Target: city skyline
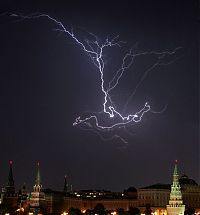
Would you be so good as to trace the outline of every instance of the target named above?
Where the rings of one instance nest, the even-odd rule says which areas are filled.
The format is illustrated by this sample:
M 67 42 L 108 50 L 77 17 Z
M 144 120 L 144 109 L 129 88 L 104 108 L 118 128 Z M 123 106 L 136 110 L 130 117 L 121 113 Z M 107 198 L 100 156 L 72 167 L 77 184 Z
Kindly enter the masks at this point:
M 40 167 L 39 161 L 37 164 L 36 176 L 33 188 L 31 192 L 28 191 L 25 185 L 17 192 L 14 185 L 12 161 L 9 162 L 9 173 L 7 185 L 1 191 L 0 207 L 1 213 L 6 214 L 67 214 L 79 214 L 77 215 L 85 214 L 89 215 L 96 214 L 119 214 L 123 215 L 128 214 L 132 215 L 143 214 L 149 215 L 153 214 L 157 215 L 190 214 L 199 214 L 200 186 L 195 181 L 184 174 L 179 178 L 178 161 L 175 159 L 171 184 L 162 184 L 160 183 L 136 189 L 135 187 L 130 187 L 122 192 L 114 192 L 106 190 L 93 189 L 87 190 L 72 190 L 68 189 L 67 181 L 65 176 L 64 186 L 62 191 L 56 191 L 48 188 L 44 188 L 41 180 Z
M 18 183 L 17 186 L 15 182 L 18 176 L 14 174 L 18 172 L 14 169 L 13 168 L 13 164 L 14 164 L 12 160 L 11 159 L 8 163 L 8 171 L 7 178 L 5 179 L 3 185 L 2 183 L 0 188 L 5 189 L 8 184 L 13 184 L 11 185 L 15 188 L 15 192 L 18 193 L 18 191 L 22 189 L 22 187 L 26 186 L 26 191 L 31 191 L 34 187 L 36 182 L 42 185 L 42 189 L 46 190 L 47 189 L 54 189 L 56 188 L 50 186 L 48 187 L 45 186 L 45 182 L 49 181 L 48 180 L 48 176 L 43 180 L 41 169 L 41 166 L 39 161 L 34 163 L 34 169 L 33 174 L 34 172 L 34 176 L 32 179 L 32 186 L 30 187 L 31 182 L 26 183 L 26 181 L 20 182 L 17 179 Z M 87 187 L 87 189 L 75 187 L 74 189 L 73 185 L 73 181 L 70 181 L 68 175 L 66 174 L 61 178 L 63 179 L 62 184 L 57 187 L 58 192 L 59 191 L 64 191 L 67 184 L 68 188 L 68 192 L 72 191 L 75 192 L 75 191 L 98 190 L 112 191 L 113 190 L 104 189 L 104 187 Z M 123 192 L 132 187 L 137 189 L 145 187 L 165 184 L 159 181 L 155 181 L 155 183 L 153 184 L 147 184 L 140 187 L 137 187 L 133 185 L 135 184 L 131 184 L 127 187 L 125 187 L 121 190 L 114 190 L 118 192 Z M 187 176 L 188 178 L 189 179 L 194 180 L 184 172 L 179 172 L 179 179 L 183 178 Z M 170 185 L 173 177 L 172 176 L 174 172 L 173 167 L 171 170 L 170 181 L 168 181 L 167 185 Z M 176 169 L 180 169 L 180 164 L 178 168 L 177 165 L 179 164 L 178 160 L 175 160 L 174 163 L 176 171 L 179 171 Z M 8 181 L 12 180 L 11 181 L 11 182 Z
M 180 172 L 184 172 L 199 183 L 199 131 L 198 56 L 198 1 L 158 1 L 148 2 L 136 0 L 131 2 L 127 1 L 101 1 L 97 5 L 90 1 L 38 1 L 11 0 L 1 2 L 0 20 L 1 28 L 0 41 L 1 71 L 0 75 L 1 86 L 0 127 L 1 131 L 0 140 L 1 144 L 0 171 L 2 175 L 0 179 L 2 185 L 7 176 L 7 162 L 13 159 L 17 185 L 23 178 L 31 185 L 31 181 L 34 177 L 33 166 L 38 160 L 41 164 L 42 176 L 46 182 L 46 186 L 56 189 L 59 183 L 62 187 L 64 174 L 67 174 L 75 187 L 84 188 L 102 187 L 111 190 L 119 190 L 132 185 L 137 187 L 158 182 L 166 182 L 170 180 L 172 166 L 175 159 L 180 160 Z M 124 54 L 132 48 L 135 53 L 172 51 L 182 47 L 169 60 L 173 62 L 168 65 L 156 67 L 149 72 L 133 97 L 124 115 L 137 113 L 147 101 L 153 111 L 145 113 L 140 123 L 132 124 L 124 129 L 119 127 L 114 134 L 121 137 L 127 142 L 126 146 L 120 139 L 112 139 L 108 134 L 91 132 L 72 125 L 79 115 L 82 119 L 102 110 L 103 98 L 99 73 L 91 60 L 71 38 L 55 30 L 58 26 L 47 19 L 24 19 L 10 14 L 32 15 L 37 14 L 46 14 L 60 21 L 66 26 L 73 29 L 77 36 L 82 41 L 90 39 L 88 32 L 95 34 L 103 41 L 108 37 L 113 38 L 119 34 L 121 41 L 126 42 L 122 49 L 105 50 L 105 63 L 108 68 L 105 78 L 105 85 L 111 77 L 109 72 L 117 68 L 116 63 L 122 61 Z M 111 96 L 118 111 L 122 114 L 125 98 L 130 96 L 151 64 L 157 61 L 151 56 L 134 59 L 131 69 L 127 70 L 116 91 Z M 108 119 L 103 117 L 102 122 L 108 125 Z M 107 141 L 102 141 L 102 137 L 109 137 Z M 87 126 L 94 126 L 91 121 Z

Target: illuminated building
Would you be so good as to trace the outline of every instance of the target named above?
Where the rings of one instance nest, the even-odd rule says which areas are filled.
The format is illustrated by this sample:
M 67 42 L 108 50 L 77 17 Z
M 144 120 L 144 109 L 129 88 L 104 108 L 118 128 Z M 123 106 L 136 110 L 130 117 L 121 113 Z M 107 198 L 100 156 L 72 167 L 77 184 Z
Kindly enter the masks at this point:
M 142 207 L 146 207 L 144 206 L 148 204 L 151 205 L 153 207 L 161 207 L 165 208 L 169 200 L 170 189 L 170 185 L 168 184 L 155 184 L 146 187 L 140 188 L 138 191 L 138 198 L 139 206 Z
M 138 189 L 138 206 L 141 210 L 142 214 L 143 213 L 147 204 L 151 206 L 152 211 L 158 215 L 160 214 L 162 215 L 167 213 L 166 206 L 169 202 L 170 198 L 170 191 L 171 185 L 169 184 L 156 184 L 141 188 Z M 184 174 L 184 175 L 179 178 L 178 181 L 180 185 L 181 189 L 183 203 L 187 207 L 195 209 L 197 212 L 200 208 L 200 187 L 194 180 L 189 178 L 188 176 Z M 175 166 L 175 170 L 177 171 L 177 163 Z M 176 176 L 176 181 L 178 177 L 179 176 Z M 173 178 L 175 177 L 174 175 Z
M 138 203 L 140 207 L 144 207 L 146 204 L 150 204 L 153 207 L 164 207 L 168 204 L 170 193 L 170 184 L 155 184 L 146 187 L 140 188 L 138 190 Z M 182 196 L 184 204 L 189 207 L 196 208 L 196 209 L 200 208 L 200 187 L 195 181 L 184 174 L 179 180 L 181 187 Z
M 123 192 L 114 192 L 103 190 L 87 190 L 73 191 L 68 189 L 67 177 L 64 178 L 64 186 L 63 191 L 54 191 L 50 189 L 43 189 L 40 175 L 39 162 L 37 166 L 37 173 L 35 183 L 29 199 L 24 185 L 19 193 L 19 195 L 15 194 L 15 190 L 12 169 L 12 163 L 11 161 L 7 184 L 2 193 L 3 199 L 2 197 L 3 203 L 10 204 L 11 207 L 20 209 L 23 208 L 25 212 L 28 212 L 34 214 L 60 214 L 65 212 L 69 212 L 70 208 L 77 208 L 84 212 L 93 210 L 97 204 L 102 204 L 107 211 L 116 211 L 116 209 L 121 208 L 125 211 L 128 211 L 130 207 L 139 208 L 143 215 L 147 209 L 148 204 L 153 215 L 167 215 L 167 208 L 169 215 L 177 215 L 182 214 L 181 210 L 183 210 L 185 204 L 189 208 L 194 208 L 197 213 L 200 208 L 200 186 L 195 181 L 184 174 L 182 177 L 178 178 L 177 164 L 175 164 L 173 179 L 173 184 L 156 184 L 137 189 L 133 187 L 131 187 Z M 171 193 L 169 192 L 171 187 Z
M 69 212 L 69 208 L 73 207 L 78 208 L 82 211 L 89 210 L 93 210 L 94 208 L 97 204 L 101 204 L 104 205 L 105 209 L 108 210 L 114 211 L 115 210 L 118 208 L 122 208 L 127 211 L 128 211 L 130 207 L 137 207 L 137 200 L 123 199 L 86 199 L 70 198 L 68 197 L 64 199 L 64 209 Z
M 45 196 L 43 191 L 42 188 L 40 173 L 39 166 L 39 162 L 37 165 L 37 173 L 36 177 L 35 184 L 33 187 L 33 192 L 31 192 L 30 201 L 30 211 L 35 212 L 33 213 L 38 213 L 44 211 L 45 207 Z
M 179 180 L 179 181 L 181 185 L 181 189 L 183 201 L 186 206 L 186 207 L 190 207 L 196 209 L 200 209 L 200 187 L 194 180 L 189 178 L 188 176 L 184 174 Z
M 171 189 L 169 203 L 167 206 L 167 211 L 168 215 L 183 215 L 185 210 L 185 205 L 183 203 L 182 195 L 181 191 L 181 187 L 179 182 L 179 178 L 177 166 L 177 162 L 176 160 L 173 176 L 173 182 L 171 186 Z

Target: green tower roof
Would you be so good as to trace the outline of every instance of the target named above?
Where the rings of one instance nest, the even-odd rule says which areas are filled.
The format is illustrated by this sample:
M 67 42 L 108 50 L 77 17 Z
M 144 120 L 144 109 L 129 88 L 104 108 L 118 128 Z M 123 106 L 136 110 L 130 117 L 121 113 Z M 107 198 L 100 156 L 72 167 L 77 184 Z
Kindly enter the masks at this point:
M 175 176 L 176 175 L 177 177 L 178 173 L 178 169 L 177 164 L 178 164 L 178 160 L 175 160 L 175 164 L 174 171 L 173 175 Z
M 41 179 L 39 165 L 40 167 L 39 161 L 37 164 L 37 173 L 35 183 L 35 185 L 41 185 Z

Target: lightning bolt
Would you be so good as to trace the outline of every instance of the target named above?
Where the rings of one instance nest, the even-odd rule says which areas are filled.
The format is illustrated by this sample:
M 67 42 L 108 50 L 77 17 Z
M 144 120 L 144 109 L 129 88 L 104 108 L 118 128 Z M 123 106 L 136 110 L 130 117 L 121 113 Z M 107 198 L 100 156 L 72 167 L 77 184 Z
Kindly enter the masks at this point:
M 151 107 L 149 103 L 145 102 L 143 106 L 139 108 L 137 112 L 129 114 L 124 114 L 118 111 L 114 103 L 111 98 L 111 93 L 118 85 L 120 81 L 126 70 L 130 69 L 136 57 L 148 55 L 155 56 L 156 62 L 147 69 L 146 70 L 133 91 L 129 96 L 128 99 L 124 105 L 123 112 L 125 112 L 128 105 L 136 93 L 137 90 L 141 85 L 147 76 L 155 67 L 170 64 L 174 62 L 174 59 L 165 61 L 169 56 L 173 56 L 181 47 L 176 48 L 171 51 L 163 51 L 159 52 L 155 51 L 143 52 L 135 52 L 133 48 L 126 53 L 122 59 L 121 65 L 112 78 L 106 87 L 105 80 L 105 69 L 106 65 L 105 60 L 105 52 L 107 48 L 117 47 L 121 48 L 124 42 L 119 40 L 119 36 L 114 37 L 110 39 L 107 37 L 104 42 L 100 41 L 98 37 L 89 31 L 88 33 L 95 39 L 91 40 L 80 40 L 74 33 L 73 29 L 69 30 L 62 22 L 52 17 L 47 14 L 39 14 L 37 13 L 25 16 L 26 15 L 17 14 L 11 13 L 13 14 L 8 14 L 12 17 L 19 18 L 19 21 L 23 20 L 30 19 L 46 18 L 54 23 L 57 27 L 55 30 L 63 33 L 72 38 L 74 41 L 91 60 L 99 72 L 100 78 L 100 84 L 101 90 L 103 97 L 102 107 L 102 111 L 97 114 L 90 115 L 90 116 L 85 118 L 77 117 L 73 123 L 73 126 L 78 126 L 84 129 L 91 130 L 101 136 L 101 139 L 106 140 L 99 132 L 104 131 L 102 132 L 108 131 L 108 132 L 114 129 L 124 127 L 129 124 L 136 123 L 140 122 L 144 116 L 147 112 L 158 113 L 154 111 L 151 111 Z M 110 123 L 108 125 L 102 125 L 99 121 L 99 114 L 103 114 L 109 117 L 110 119 L 115 119 L 115 123 L 111 123 L 114 120 L 110 120 Z M 107 140 L 115 138 L 119 138 L 122 142 L 127 143 L 125 139 L 116 134 Z

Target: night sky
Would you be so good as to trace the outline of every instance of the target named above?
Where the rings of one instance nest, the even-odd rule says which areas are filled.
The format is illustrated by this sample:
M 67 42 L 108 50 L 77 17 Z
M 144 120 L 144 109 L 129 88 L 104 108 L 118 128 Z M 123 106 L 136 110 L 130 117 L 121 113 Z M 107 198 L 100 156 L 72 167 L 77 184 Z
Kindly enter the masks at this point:
M 86 113 L 101 111 L 103 98 L 100 88 L 99 72 L 88 57 L 70 37 L 54 30 L 56 26 L 45 18 L 19 21 L 16 17 L 11 17 L 6 14 L 0 16 L 0 96 L 1 100 L 0 111 L 0 187 L 7 181 L 9 160 L 13 160 L 13 172 L 17 188 L 25 182 L 30 190 L 34 182 L 37 161 L 40 162 L 43 186 L 59 190 L 63 189 L 64 175 L 67 174 L 69 182 L 76 189 L 105 189 L 121 191 L 130 186 L 140 187 L 154 183 L 170 183 L 175 158 L 179 160 L 179 166 L 180 174 L 185 173 L 199 183 L 199 150 L 198 145 L 199 141 L 198 90 L 198 5 L 196 1 L 171 0 L 157 1 L 132 0 L 114 1 L 78 1 L 70 0 L 66 1 L 16 0 L 4 1 L 0 3 L 1 12 L 19 13 L 27 15 L 36 12 L 45 13 L 59 20 L 68 27 L 72 26 L 79 38 L 86 39 L 88 35 L 87 31 L 92 32 L 103 40 L 108 36 L 120 35 L 120 39 L 127 42 L 122 49 L 116 49 L 109 51 L 105 57 L 108 67 L 107 73 L 116 68 L 125 51 L 133 47 L 138 51 L 152 51 L 172 50 L 178 47 L 183 47 L 176 55 L 177 59 L 170 65 L 157 67 L 150 72 L 129 104 L 127 111 L 136 112 L 147 100 L 154 111 L 160 111 L 167 105 L 167 109 L 161 114 L 146 113 L 140 123 L 127 127 L 134 134 L 126 136 L 119 128 L 116 132 L 128 140 L 128 145 L 123 148 L 123 143 L 116 139 L 104 141 L 96 134 L 71 125 L 77 116 L 82 116 Z M 131 93 L 145 70 L 154 61 L 149 57 L 136 58 L 132 66 L 125 76 L 114 94 L 113 98 L 120 109 L 123 105 L 125 97 Z

